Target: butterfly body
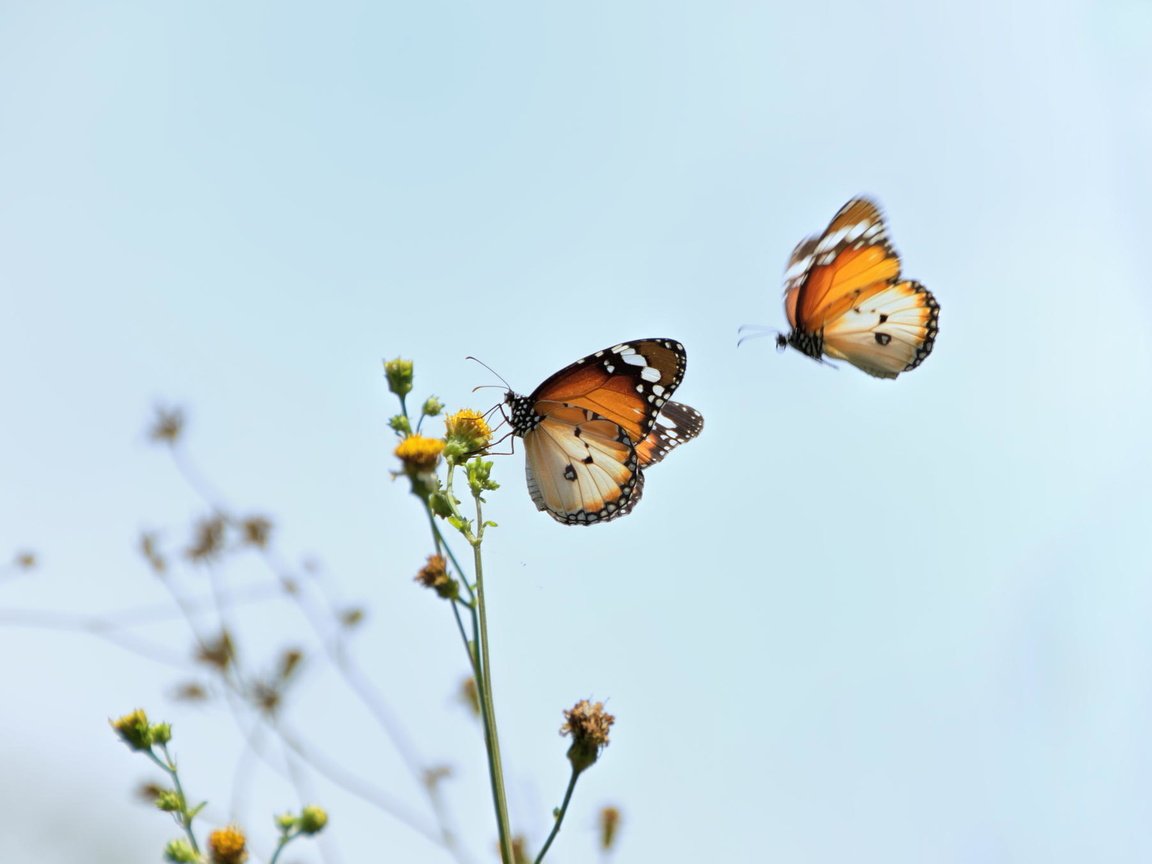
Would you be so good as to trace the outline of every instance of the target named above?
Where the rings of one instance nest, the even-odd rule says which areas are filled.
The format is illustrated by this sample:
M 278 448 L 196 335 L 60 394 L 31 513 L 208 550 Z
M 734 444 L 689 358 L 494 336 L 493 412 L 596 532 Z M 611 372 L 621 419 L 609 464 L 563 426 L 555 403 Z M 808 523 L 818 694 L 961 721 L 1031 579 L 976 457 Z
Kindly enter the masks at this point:
M 527 484 L 535 505 L 562 523 L 586 525 L 615 519 L 629 512 L 641 498 L 644 478 L 641 469 L 660 461 L 671 449 L 699 434 L 704 420 L 698 412 L 669 398 L 683 378 L 687 359 L 682 345 L 671 339 L 649 339 L 623 343 L 585 357 L 546 379 L 529 397 L 508 391 L 505 401 L 509 407 L 511 432 L 524 440 Z
M 790 346 L 817 360 L 828 357 L 847 361 L 875 377 L 892 378 L 921 364 L 931 351 L 938 331 L 939 305 L 931 293 L 919 282 L 900 278 L 900 258 L 890 243 L 879 206 L 867 199 L 857 197 L 844 206 L 821 235 L 807 238 L 794 249 L 785 277 L 785 309 L 791 330 L 777 338 L 778 347 Z

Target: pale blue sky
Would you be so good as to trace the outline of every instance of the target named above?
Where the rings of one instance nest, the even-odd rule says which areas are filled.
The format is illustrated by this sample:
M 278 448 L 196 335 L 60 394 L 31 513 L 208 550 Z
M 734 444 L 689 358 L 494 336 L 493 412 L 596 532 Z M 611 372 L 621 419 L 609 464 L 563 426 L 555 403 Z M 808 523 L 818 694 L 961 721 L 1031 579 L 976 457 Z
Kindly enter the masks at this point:
M 644 500 L 627 519 L 583 531 L 557 525 L 530 504 L 520 454 L 498 460 L 489 551 L 494 667 L 514 819 L 538 844 L 566 779 L 559 711 L 585 695 L 607 700 L 618 719 L 610 749 L 584 780 L 551 861 L 591 861 L 595 808 L 614 801 L 626 814 L 618 861 L 1129 862 L 1152 858 L 1152 563 L 1150 298 L 1145 265 L 1152 194 L 1152 6 L 1148 3 L 696 3 L 124 3 L 0 3 L 0 399 L 8 407 L 0 458 L 0 557 L 29 546 L 43 557 L 36 575 L 0 584 L 0 608 L 109 611 L 162 599 L 133 549 L 139 529 L 179 525 L 202 510 L 142 432 L 157 401 L 188 408 L 190 450 L 232 504 L 275 517 L 286 557 L 319 557 L 339 594 L 373 610 L 356 646 L 428 759 L 457 765 L 450 796 L 476 860 L 488 860 L 493 834 L 478 735 L 451 695 L 464 667 L 447 610 L 409 582 L 427 551 L 419 511 L 387 473 L 394 467 L 382 357 L 415 358 L 418 394 L 484 409 L 498 399 L 474 353 L 525 393 L 558 367 L 622 339 L 676 337 L 691 361 L 678 397 L 706 415 L 705 433 L 650 472 Z M 76 861 L 52 806 L 83 810 L 78 836 L 116 860 L 156 860 L 170 825 L 129 801 L 140 768 L 106 730 L 103 718 L 142 705 L 174 722 L 195 791 L 226 810 L 238 740 L 227 718 L 166 702 L 172 672 L 84 636 L 0 626 L 6 697 L 0 701 L 0 808 L 19 815 L 0 836 L 2 860 Z M 889 383 L 775 351 L 769 339 L 735 348 L 738 324 L 784 325 L 780 280 L 790 249 L 857 193 L 882 202 L 907 275 L 927 284 L 942 306 L 937 348 L 920 369 Z M 337 718 L 338 690 L 318 669 L 301 694 L 297 726 L 401 796 L 416 796 L 376 729 L 361 717 Z M 314 796 L 332 810 L 336 860 L 448 861 L 427 841 L 321 783 Z M 293 803 L 287 788 L 257 778 L 239 817 L 254 826 Z

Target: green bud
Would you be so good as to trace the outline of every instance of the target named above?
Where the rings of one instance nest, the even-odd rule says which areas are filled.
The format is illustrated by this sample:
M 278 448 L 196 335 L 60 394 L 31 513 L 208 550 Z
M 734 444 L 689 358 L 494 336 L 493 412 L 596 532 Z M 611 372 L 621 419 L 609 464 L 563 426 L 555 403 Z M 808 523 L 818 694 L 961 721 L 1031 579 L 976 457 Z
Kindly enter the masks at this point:
M 478 458 L 468 463 L 467 468 L 468 483 L 473 495 L 478 497 L 484 491 L 492 491 L 498 489 L 500 485 L 490 480 L 490 475 L 493 465 L 492 461 L 484 461 Z
M 300 830 L 303 834 L 312 835 L 318 833 L 326 826 L 328 819 L 328 815 L 324 809 L 315 805 L 310 805 L 303 808 L 298 822 Z
M 391 392 L 402 398 L 412 391 L 414 374 L 412 361 L 398 358 L 390 361 L 385 361 L 384 366 L 389 388 Z
M 286 812 L 276 817 L 275 822 L 281 833 L 287 833 L 295 827 L 297 820 L 295 815 L 290 812 Z
M 157 795 L 155 803 L 158 809 L 165 812 L 181 812 L 184 808 L 184 802 L 182 796 L 174 790 L 163 790 Z
M 447 496 L 448 493 L 442 490 L 439 490 L 432 493 L 428 499 L 429 506 L 433 514 L 442 518 L 449 518 L 452 514 L 452 508 Z
M 158 723 L 151 726 L 150 731 L 152 740 L 155 744 L 162 745 L 169 743 L 171 739 L 171 724 L 167 723 Z
M 422 414 L 429 417 L 434 417 L 439 415 L 443 411 L 444 407 L 443 403 L 434 396 L 429 396 L 422 407 Z
M 411 425 L 407 417 L 401 413 L 390 418 L 389 425 L 392 430 L 403 435 L 407 435 L 411 433 Z
M 175 864 L 196 864 L 200 859 L 195 850 L 187 840 L 183 839 L 177 839 L 169 842 L 165 848 L 164 853 L 164 859 Z

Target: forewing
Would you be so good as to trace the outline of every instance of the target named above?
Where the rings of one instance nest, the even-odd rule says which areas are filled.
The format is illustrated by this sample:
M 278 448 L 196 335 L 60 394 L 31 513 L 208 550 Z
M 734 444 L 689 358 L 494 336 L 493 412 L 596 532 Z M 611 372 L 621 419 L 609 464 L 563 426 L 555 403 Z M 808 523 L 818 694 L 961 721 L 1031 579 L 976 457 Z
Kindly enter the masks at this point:
M 900 259 L 889 241 L 881 212 L 875 203 L 867 199 L 857 198 L 849 202 L 840 210 L 816 243 L 811 245 L 811 238 L 797 247 L 794 257 L 803 249 L 810 260 L 795 291 L 791 292 L 793 311 L 789 318 L 794 327 L 808 333 L 817 333 L 846 301 L 850 308 L 855 298 L 873 286 L 895 280 L 900 274 Z M 786 311 L 790 302 L 786 297 Z
M 686 353 L 681 343 L 668 339 L 644 339 L 619 344 L 583 358 L 550 377 L 535 390 L 529 400 L 537 402 L 560 402 L 584 408 L 620 426 L 632 442 L 642 441 L 650 430 L 655 419 L 683 378 L 686 367 Z M 537 405 L 536 414 L 545 414 Z

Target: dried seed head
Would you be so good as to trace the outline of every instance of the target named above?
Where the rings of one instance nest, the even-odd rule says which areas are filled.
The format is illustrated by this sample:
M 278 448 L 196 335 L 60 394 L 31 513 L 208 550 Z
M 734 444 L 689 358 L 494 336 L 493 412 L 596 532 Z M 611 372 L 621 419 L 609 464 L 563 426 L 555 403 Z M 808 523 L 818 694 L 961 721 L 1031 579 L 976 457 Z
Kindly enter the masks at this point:
M 596 762 L 602 749 L 608 744 L 609 729 L 615 723 L 615 717 L 605 711 L 602 702 L 591 703 L 587 700 L 581 700 L 571 709 L 564 712 L 565 721 L 560 731 L 561 735 L 572 735 L 573 742 L 567 754 L 575 772 L 581 772 Z

